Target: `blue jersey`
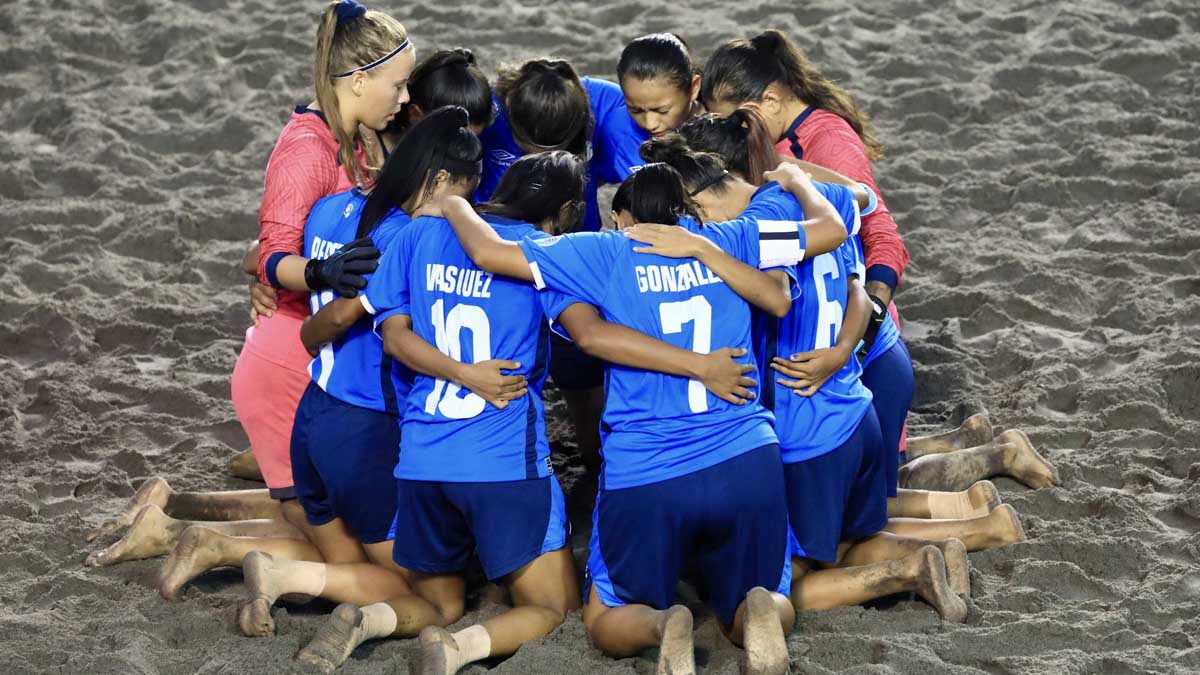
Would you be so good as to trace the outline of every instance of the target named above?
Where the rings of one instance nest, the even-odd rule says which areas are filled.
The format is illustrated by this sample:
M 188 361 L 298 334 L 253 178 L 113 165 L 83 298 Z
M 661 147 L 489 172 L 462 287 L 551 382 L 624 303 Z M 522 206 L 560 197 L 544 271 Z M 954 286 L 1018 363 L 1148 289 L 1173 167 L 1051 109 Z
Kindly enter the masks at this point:
M 776 382 L 776 372 L 766 366 L 773 357 L 831 347 L 835 342 L 845 314 L 857 235 L 852 235 L 837 250 L 804 260 L 791 269 L 795 285 L 795 297 L 791 310 L 781 319 L 760 314 L 754 323 L 756 352 L 762 365 L 760 372 L 763 404 L 774 410 L 784 463 L 800 462 L 836 449 L 852 435 L 871 403 L 871 393 L 860 383 L 861 367 L 856 358 L 852 358 L 811 397 L 801 397 Z M 768 214 L 773 218 L 803 220 L 804 212 L 798 201 L 777 184 L 769 183 L 756 191 L 745 213 Z M 847 223 L 858 222 L 858 208 L 853 194 L 843 186 L 815 183 Z
M 314 382 L 328 394 L 346 403 L 398 415 L 398 403 L 408 391 L 408 385 L 403 369 L 393 378 L 393 360 L 383 352 L 381 343 L 372 333 L 371 320 L 365 319 L 355 323 L 338 339 L 322 345 L 319 354 L 309 365 L 308 370 Z M 356 189 L 324 197 L 312 207 L 304 232 L 304 250 L 310 259 L 325 259 L 355 239 L 366 197 Z M 407 227 L 412 220 L 402 210 L 395 209 L 379 222 L 370 234 L 375 246 L 385 252 L 397 235 Z M 310 307 L 313 315 L 337 297 L 332 290 L 310 293 Z
M 629 116 L 620 87 L 612 82 L 586 77 L 581 79 L 589 98 L 594 121 L 593 135 L 588 144 L 588 177 L 585 193 L 587 203 L 582 230 L 599 231 L 601 222 L 597 199 L 597 185 L 605 183 L 620 183 L 643 163 L 638 154 L 638 146 L 649 137 Z M 513 138 L 503 107 L 495 97 L 494 103 L 498 111 L 496 119 L 480 136 L 483 147 L 483 174 L 476 192 L 476 201 L 481 203 L 490 199 L 504 172 L 524 154 Z
M 383 259 L 365 295 L 378 325 L 394 314 L 410 315 L 415 333 L 453 359 L 467 364 L 494 359 L 517 360 L 528 381 L 528 394 L 501 410 L 454 383 L 417 373 L 404 406 L 400 456 L 394 475 L 401 479 L 452 482 L 498 482 L 544 477 L 551 473 L 541 397 L 549 351 L 549 329 L 541 302 L 554 303 L 554 295 L 539 294 L 529 283 L 494 276 L 477 268 L 462 248 L 447 220 L 422 216 L 398 238 Z M 526 223 L 490 216 L 484 216 L 502 238 L 512 241 L 547 236 Z
M 900 339 L 900 333 L 890 314 L 887 314 L 884 318 L 874 341 L 863 362 L 864 367 L 872 362 L 876 358 L 891 349 Z M 849 255 L 851 267 L 850 273 L 856 275 L 860 281 L 865 280 L 865 257 L 859 237 L 855 236 L 846 242 L 850 246 Z
M 703 353 L 722 347 L 745 348 L 748 354 L 739 360 L 753 365 L 749 306 L 706 267 L 695 259 L 672 259 L 632 251 L 639 244 L 611 231 L 577 234 L 520 243 L 539 287 L 567 293 L 600 309 L 605 318 L 679 347 Z M 710 394 L 700 381 L 610 364 L 606 368 L 606 405 L 602 422 L 604 467 L 601 482 L 604 489 L 617 489 L 658 482 L 698 471 L 775 441 L 771 415 L 756 401 L 737 407 Z M 743 218 L 719 228 L 705 228 L 702 233 L 741 261 L 756 266 L 780 256 L 796 255 L 798 222 L 791 222 L 792 238 L 762 231 L 756 218 Z

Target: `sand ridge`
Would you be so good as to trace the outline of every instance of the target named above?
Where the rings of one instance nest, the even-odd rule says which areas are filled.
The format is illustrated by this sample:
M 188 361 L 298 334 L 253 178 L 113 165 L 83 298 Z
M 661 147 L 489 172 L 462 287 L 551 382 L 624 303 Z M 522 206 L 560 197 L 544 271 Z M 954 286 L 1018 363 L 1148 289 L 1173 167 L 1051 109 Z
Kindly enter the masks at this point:
M 1051 3 L 908 0 L 892 3 L 679 2 L 655 6 L 617 0 L 544 6 L 446 0 L 422 5 L 383 4 L 410 28 L 418 47 L 470 46 L 490 72 L 499 61 L 549 53 L 571 59 L 583 74 L 611 77 L 625 41 L 655 30 L 676 30 L 703 56 L 721 41 L 773 26 L 792 34 L 829 73 L 843 80 L 874 119 L 888 152 L 875 174 L 914 258 L 898 298 L 918 376 L 913 428 L 935 431 L 985 409 L 1000 428 L 1022 427 L 1061 471 L 1064 487 L 1033 492 L 998 479 L 1005 500 L 1023 514 L 1028 543 L 971 555 L 974 610 L 966 625 L 945 625 L 922 603 L 802 613 L 789 644 L 796 673 L 1183 673 L 1200 671 L 1200 330 L 1200 6 L 1193 2 Z M 292 105 L 309 99 L 313 16 L 320 3 L 256 3 L 243 0 L 61 0 L 0 5 L 0 419 L 0 468 L 10 487 L 0 493 L 0 662 L 5 672 L 167 673 L 286 672 L 331 605 L 277 610 L 278 637 L 255 641 L 236 634 L 240 573 L 221 571 L 204 576 L 172 604 L 154 592 L 159 560 L 85 569 L 83 533 L 122 506 L 145 477 L 161 474 L 179 490 L 252 487 L 224 476 L 224 461 L 246 443 L 229 402 L 229 377 L 247 323 L 245 283 L 236 263 L 254 235 L 265 161 Z M 650 672 L 646 659 L 608 660 L 589 646 L 578 617 L 497 667 L 502 673 Z M 389 640 L 357 651 L 343 672 L 404 671 L 414 643 Z M 696 639 L 702 672 L 736 673 L 736 656 L 702 617 Z M 577 555 L 585 551 L 589 494 L 564 456 L 558 469 L 572 505 Z M 558 401 L 549 427 L 557 443 L 569 443 Z M 498 611 L 488 593 L 468 622 Z

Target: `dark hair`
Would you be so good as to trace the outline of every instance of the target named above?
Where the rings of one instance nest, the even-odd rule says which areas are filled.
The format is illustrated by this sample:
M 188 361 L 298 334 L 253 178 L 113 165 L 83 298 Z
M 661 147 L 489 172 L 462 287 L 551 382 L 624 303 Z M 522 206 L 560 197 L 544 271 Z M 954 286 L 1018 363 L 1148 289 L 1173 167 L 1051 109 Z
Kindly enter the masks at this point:
M 577 73 L 567 61 L 559 59 L 531 59 L 518 67 L 500 66 L 495 92 L 505 111 L 510 129 L 515 139 L 522 143 L 546 150 L 565 150 L 578 155 L 585 155 L 594 125 L 589 97 Z
M 883 149 L 870 127 L 867 115 L 859 109 L 850 95 L 832 80 L 822 74 L 797 45 L 779 31 L 768 30 L 749 40 L 735 40 L 719 47 L 707 62 L 702 78 L 701 99 L 707 106 L 721 101 L 739 105 L 761 99 L 768 86 L 778 83 L 804 102 L 842 117 L 853 129 L 863 142 L 869 158 L 876 159 L 882 156 Z
M 632 175 L 621 183 L 614 194 L 612 201 L 611 208 L 612 212 L 630 211 L 631 209 L 633 186 L 631 179 Z
M 723 194 L 727 188 L 730 176 L 721 158 L 717 154 L 702 152 L 693 152 L 679 134 L 672 133 L 659 138 L 653 138 L 643 143 L 638 150 L 643 160 L 649 163 L 661 162 L 669 165 L 678 172 L 688 195 L 692 196 L 706 189 L 714 189 L 715 194 Z
M 411 200 L 425 198 L 433 188 L 438 171 L 445 169 L 454 181 L 478 176 L 482 150 L 481 141 L 468 129 L 469 117 L 465 109 L 455 106 L 446 106 L 430 112 L 415 123 L 402 137 L 384 165 L 363 209 L 356 237 L 366 236 L 393 209 L 406 207 Z
M 636 223 L 650 223 L 677 224 L 680 218 L 691 217 L 701 220 L 685 188 L 683 179 L 678 171 L 670 165 L 662 162 L 653 162 L 645 165 L 627 179 L 622 185 L 629 185 L 630 194 L 630 210 Z
M 471 124 L 486 126 L 495 118 L 490 82 L 477 65 L 476 58 L 470 48 L 437 49 L 415 66 L 408 84 L 410 99 L 386 130 L 390 133 L 401 133 L 411 125 L 411 107 L 415 105 L 424 113 L 448 105 L 460 106 L 467 111 Z
M 763 119 L 756 111 L 746 108 L 739 108 L 726 118 L 710 113 L 690 119 L 677 130 L 690 149 L 701 152 L 709 152 L 720 156 L 726 166 L 752 184 L 760 186 L 763 182 L 763 173 L 776 167 L 779 161 Z
M 646 81 L 661 79 L 690 94 L 693 78 L 697 73 L 686 42 L 674 33 L 655 33 L 634 39 L 623 50 L 618 61 L 617 70 L 618 80 L 623 83 L 627 76 Z
M 586 163 L 574 154 L 564 151 L 553 151 L 522 156 L 508 168 L 500 180 L 489 201 L 478 206 L 479 212 L 518 220 L 536 225 L 547 220 L 558 220 L 563 204 L 569 201 L 576 204 L 574 222 L 565 223 L 567 229 L 573 229 L 582 219 L 587 171 Z

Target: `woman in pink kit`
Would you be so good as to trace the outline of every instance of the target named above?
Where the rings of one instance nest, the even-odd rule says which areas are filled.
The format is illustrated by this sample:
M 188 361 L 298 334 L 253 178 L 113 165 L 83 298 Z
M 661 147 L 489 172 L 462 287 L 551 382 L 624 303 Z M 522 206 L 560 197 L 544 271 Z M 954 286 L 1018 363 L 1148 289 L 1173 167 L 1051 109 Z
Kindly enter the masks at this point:
M 344 252 L 342 257 L 318 261 L 308 259 L 302 248 L 304 226 L 311 206 L 322 197 L 372 182 L 358 130 L 361 126 L 382 131 L 408 98 L 407 83 L 415 62 L 415 52 L 402 24 L 384 13 L 369 10 L 352 0 L 331 4 L 323 14 L 317 36 L 316 103 L 297 107 L 281 134 L 268 163 L 265 190 L 259 220 L 258 278 L 263 283 L 280 290 L 277 311 L 261 317 L 257 326 L 248 329 L 246 342 L 233 372 L 232 399 L 272 497 L 285 500 L 294 496 L 289 454 L 292 420 L 300 397 L 310 378 L 307 368 L 311 358 L 299 340 L 300 324 L 309 313 L 309 291 L 331 291 L 350 296 L 365 283 L 355 275 L 372 270 L 371 251 Z

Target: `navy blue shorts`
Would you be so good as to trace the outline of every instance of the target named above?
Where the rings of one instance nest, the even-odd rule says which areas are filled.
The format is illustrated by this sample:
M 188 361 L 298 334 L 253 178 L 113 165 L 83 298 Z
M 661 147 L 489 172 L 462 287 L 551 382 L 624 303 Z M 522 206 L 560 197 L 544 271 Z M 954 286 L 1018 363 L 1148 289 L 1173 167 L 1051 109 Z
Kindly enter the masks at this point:
M 587 569 L 589 584 L 594 585 L 601 603 L 610 607 L 641 603 L 662 610 L 674 604 L 676 582 L 684 565 L 693 562 L 717 616 L 726 627 L 732 624 L 735 612 L 749 590 L 759 585 L 788 595 L 791 581 L 786 505 L 779 447 L 772 443 L 695 473 L 636 487 L 600 491 L 596 503 Z
M 399 420 L 394 415 L 349 404 L 329 395 L 314 383 L 310 383 L 300 401 L 293 426 L 290 450 L 296 496 L 304 510 L 308 522 L 314 526 L 324 525 L 339 517 L 364 545 L 393 539 L 396 508 L 394 469 L 398 459 L 400 436 Z
M 898 471 L 901 461 L 900 453 L 903 449 L 900 445 L 903 429 L 914 394 L 915 385 L 912 363 L 904 341 L 900 339 L 892 347 L 869 363 L 863 371 L 861 381 L 873 394 L 872 404 L 877 415 L 885 450 L 885 478 L 888 497 L 895 497 L 898 485 Z
M 837 547 L 842 540 L 866 537 L 882 530 L 888 521 L 884 473 L 883 447 L 880 438 L 879 424 L 873 408 L 867 408 L 866 413 L 851 437 L 834 451 L 803 461 L 784 465 L 788 504 L 788 512 L 792 533 L 792 555 L 825 562 L 834 562 L 837 557 Z
M 604 373 L 603 362 L 583 352 L 572 342 L 563 338 L 555 333 L 551 332 L 551 352 L 548 371 L 555 386 L 561 390 L 583 390 L 604 386 Z
M 401 567 L 429 574 L 446 574 L 461 571 L 466 567 L 472 552 L 476 552 L 489 580 L 496 580 L 523 567 L 545 553 L 563 548 L 567 543 L 568 527 L 564 496 L 556 477 L 549 477 L 503 482 L 473 482 L 467 483 L 397 480 L 397 530 L 405 535 L 395 539 L 392 558 Z

